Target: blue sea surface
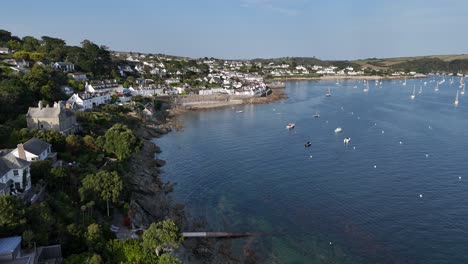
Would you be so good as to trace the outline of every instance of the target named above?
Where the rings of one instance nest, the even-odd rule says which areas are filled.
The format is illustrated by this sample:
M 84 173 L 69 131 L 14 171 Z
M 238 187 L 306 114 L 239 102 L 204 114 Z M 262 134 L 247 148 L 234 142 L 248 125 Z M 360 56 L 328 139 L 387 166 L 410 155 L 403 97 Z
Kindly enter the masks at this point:
M 435 76 L 429 78 L 408 80 L 404 87 L 401 80 L 385 80 L 381 85 L 369 80 L 370 92 L 363 92 L 364 82 L 355 80 L 288 82 L 285 91 L 289 99 L 266 105 L 246 105 L 186 113 L 178 117 L 184 126 L 183 131 L 175 131 L 155 141 L 163 151 L 158 157 L 167 161 L 162 178 L 167 181 L 177 182 L 173 195 L 177 201 L 186 204 L 188 213 L 194 217 L 205 217 L 209 225 L 206 231 L 263 232 L 255 243 L 259 253 L 260 263 L 468 263 L 468 164 L 467 159 L 468 139 L 468 95 L 461 96 L 458 108 L 453 104 L 458 86 L 458 77 L 452 85 L 448 80 L 439 86 L 440 92 L 434 92 L 435 83 L 444 77 Z M 242 247 L 247 242 L 240 240 L 240 247 L 233 251 L 242 259 Z M 290 130 L 284 128 L 290 122 L 294 122 L 297 128 Z M 348 136 L 352 139 L 350 145 L 343 145 L 343 139 Z M 332 97 L 324 97 L 327 87 L 331 89 Z M 313 144 L 309 149 L 303 146 L 308 140 Z M 416 99 L 409 98 L 415 86 Z M 340 126 L 343 131 L 337 134 L 333 131 Z M 320 114 L 320 118 L 313 118 L 316 112 Z M 422 86 L 422 94 L 416 93 Z

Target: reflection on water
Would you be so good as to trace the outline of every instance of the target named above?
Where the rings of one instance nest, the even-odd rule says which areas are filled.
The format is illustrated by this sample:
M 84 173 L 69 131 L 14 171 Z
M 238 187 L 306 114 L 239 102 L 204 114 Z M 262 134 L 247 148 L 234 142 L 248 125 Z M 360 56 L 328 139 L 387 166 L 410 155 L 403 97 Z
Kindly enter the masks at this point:
M 257 231 L 265 234 L 257 238 L 233 241 L 232 249 L 241 258 L 252 258 L 262 263 L 464 263 L 468 261 L 467 211 L 468 186 L 462 177 L 468 166 L 464 153 L 467 146 L 465 135 L 468 129 L 467 104 L 461 96 L 458 108 L 453 107 L 453 100 L 458 86 L 447 83 L 440 85 L 440 92 L 434 92 L 428 79 L 424 91 L 411 100 L 413 84 L 419 87 L 423 80 L 408 80 L 408 85 L 404 87 L 399 80 L 383 81 L 382 88 L 370 81 L 368 92 L 363 92 L 364 83 L 355 81 L 327 82 L 290 82 L 286 89 L 289 99 L 269 105 L 245 105 L 200 112 L 190 112 L 180 117 L 186 128 L 181 132 L 173 132 L 156 141 L 163 151 L 159 157 L 168 161 L 163 178 L 178 183 L 174 195 L 180 201 L 186 203 L 191 216 L 205 216 L 210 226 L 208 231 Z M 288 131 L 284 126 L 289 122 L 295 122 L 296 128 Z M 352 139 L 350 145 L 343 145 L 343 139 L 348 136 Z M 306 141 L 312 142 L 311 148 L 303 148 Z M 332 97 L 324 97 L 330 86 Z M 340 134 L 333 131 L 338 127 L 344 128 Z M 312 117 L 317 112 L 321 114 L 319 118 Z

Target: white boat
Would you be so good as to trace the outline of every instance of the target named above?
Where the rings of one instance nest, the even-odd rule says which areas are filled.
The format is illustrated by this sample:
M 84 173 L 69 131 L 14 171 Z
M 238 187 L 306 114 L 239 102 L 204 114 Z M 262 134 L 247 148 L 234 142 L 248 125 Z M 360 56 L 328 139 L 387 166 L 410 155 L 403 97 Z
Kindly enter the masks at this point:
M 324 95 L 327 97 L 331 97 L 331 92 L 330 88 L 328 88 L 328 92 Z
M 439 90 L 439 82 L 437 82 L 437 84 L 434 90 L 436 92 L 440 91 Z
M 422 94 L 422 86 L 420 86 L 420 90 L 419 88 L 418 94 Z
M 411 99 L 414 100 L 415 98 L 415 86 L 413 89 L 413 94 L 411 95 Z
M 465 94 L 465 84 L 463 84 L 462 89 L 460 93 L 462 96 Z
M 367 81 L 366 85 L 363 90 L 364 92 L 368 92 L 369 90 L 369 84 Z
M 320 116 L 318 112 L 316 112 L 314 116 L 314 118 L 319 118 Z
M 407 82 L 406 84 L 406 76 L 405 79 L 403 83 L 403 86 L 406 86 Z
M 341 127 L 337 127 L 334 131 L 335 133 L 339 133 L 342 132 L 342 128 Z
M 291 129 L 295 128 L 295 124 L 293 123 L 287 123 L 289 124 L 285 127 L 288 129 Z
M 458 98 L 459 94 L 458 90 L 457 89 L 456 97 L 454 103 L 455 106 L 458 106 L 459 102 Z
M 346 139 L 345 137 L 343 141 L 344 143 L 345 144 L 349 144 L 351 140 L 351 138 L 350 137 L 346 137 Z

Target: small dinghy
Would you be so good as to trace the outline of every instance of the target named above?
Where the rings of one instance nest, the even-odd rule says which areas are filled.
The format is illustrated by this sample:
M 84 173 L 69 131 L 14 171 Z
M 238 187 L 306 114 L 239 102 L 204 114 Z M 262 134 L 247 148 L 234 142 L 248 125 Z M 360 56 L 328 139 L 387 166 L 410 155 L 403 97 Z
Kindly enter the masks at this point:
M 343 141 L 344 141 L 344 144 L 349 144 L 351 140 L 351 138 L 350 137 L 346 137 Z
M 309 141 L 305 143 L 304 146 L 305 147 L 310 147 L 311 145 L 310 141 Z
M 334 131 L 336 132 L 334 133 L 338 133 L 342 132 L 342 128 L 340 127 L 336 128 Z
M 287 123 L 289 124 L 285 127 L 288 129 L 291 129 L 295 128 L 295 124 L 293 123 Z

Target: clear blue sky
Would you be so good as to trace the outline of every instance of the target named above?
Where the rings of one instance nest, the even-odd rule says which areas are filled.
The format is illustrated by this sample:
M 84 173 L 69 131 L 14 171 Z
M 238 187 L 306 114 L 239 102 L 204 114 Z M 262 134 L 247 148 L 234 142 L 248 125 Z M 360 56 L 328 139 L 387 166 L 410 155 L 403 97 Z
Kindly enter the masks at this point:
M 228 0 L 134 0 L 130 1 L 84 0 L 73 1 L 59 0 L 17 0 L 1 2 L 0 27 L 20 36 L 31 35 L 37 37 L 45 35 L 65 39 L 68 44 L 77 45 L 85 38 L 98 44 L 109 46 L 112 50 L 135 51 L 195 57 L 215 57 L 228 59 L 293 56 L 314 56 L 324 59 L 350 59 L 374 57 L 390 57 L 441 54 L 455 54 L 468 53 L 468 0 L 387 0 Z

